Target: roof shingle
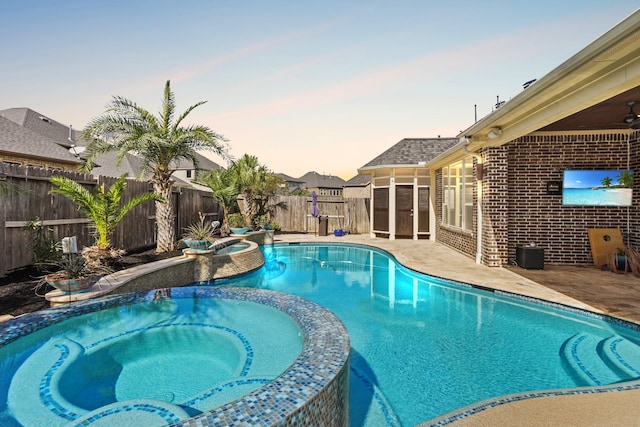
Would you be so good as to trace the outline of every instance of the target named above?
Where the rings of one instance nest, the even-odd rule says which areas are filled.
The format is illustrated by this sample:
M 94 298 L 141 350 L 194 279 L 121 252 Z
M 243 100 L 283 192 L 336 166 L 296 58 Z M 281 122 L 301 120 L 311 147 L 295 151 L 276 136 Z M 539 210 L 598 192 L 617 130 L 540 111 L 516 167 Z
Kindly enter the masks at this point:
M 403 139 L 375 158 L 360 168 L 369 168 L 377 166 L 417 165 L 421 162 L 428 162 L 456 144 L 459 139 L 447 137 L 449 138 L 407 138 Z

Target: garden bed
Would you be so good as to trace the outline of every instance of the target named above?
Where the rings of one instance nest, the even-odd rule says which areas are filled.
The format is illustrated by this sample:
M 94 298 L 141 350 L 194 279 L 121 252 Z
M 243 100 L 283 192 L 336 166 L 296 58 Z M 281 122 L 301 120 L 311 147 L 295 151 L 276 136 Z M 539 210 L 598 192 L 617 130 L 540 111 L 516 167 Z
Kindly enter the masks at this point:
M 49 302 L 44 298 L 44 294 L 54 288 L 44 285 L 35 292 L 41 277 L 45 274 L 32 267 L 27 268 L 15 270 L 4 277 L 0 279 L 0 316 L 5 315 L 9 315 L 16 316 L 47 308 L 50 306 Z M 112 267 L 116 271 L 159 260 L 183 255 L 181 250 L 159 254 L 155 254 L 155 248 L 122 256 Z

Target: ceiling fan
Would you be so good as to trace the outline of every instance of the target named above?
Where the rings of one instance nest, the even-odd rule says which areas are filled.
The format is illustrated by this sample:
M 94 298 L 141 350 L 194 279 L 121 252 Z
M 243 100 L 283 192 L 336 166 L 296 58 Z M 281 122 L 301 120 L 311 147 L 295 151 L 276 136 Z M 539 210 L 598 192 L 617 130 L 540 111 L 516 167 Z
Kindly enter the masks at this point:
M 640 129 L 640 116 L 639 116 L 635 113 L 634 108 L 636 101 L 631 101 L 626 104 L 629 106 L 629 111 L 625 117 L 624 118 L 624 122 L 628 125 L 630 129 Z

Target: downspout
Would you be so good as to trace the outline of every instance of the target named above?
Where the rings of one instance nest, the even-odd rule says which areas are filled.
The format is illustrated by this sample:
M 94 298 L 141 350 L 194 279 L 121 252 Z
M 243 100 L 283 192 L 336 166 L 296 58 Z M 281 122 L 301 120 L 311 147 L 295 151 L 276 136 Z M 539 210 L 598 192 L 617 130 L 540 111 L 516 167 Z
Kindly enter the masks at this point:
M 482 264 L 482 236 L 483 214 L 482 210 L 483 190 L 483 160 L 481 155 L 475 152 L 469 151 L 468 146 L 471 142 L 471 138 L 466 136 L 467 143 L 462 148 L 465 153 L 472 156 L 476 159 L 476 175 L 475 179 L 477 188 L 477 218 L 476 241 L 476 264 Z

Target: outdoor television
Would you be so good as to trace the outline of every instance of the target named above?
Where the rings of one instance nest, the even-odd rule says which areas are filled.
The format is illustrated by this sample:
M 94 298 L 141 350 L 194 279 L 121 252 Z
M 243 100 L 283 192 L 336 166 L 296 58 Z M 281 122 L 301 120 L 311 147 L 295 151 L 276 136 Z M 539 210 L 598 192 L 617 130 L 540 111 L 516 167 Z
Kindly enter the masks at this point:
M 569 206 L 632 206 L 633 179 L 633 170 L 565 170 L 563 178 L 562 199 L 562 204 Z

